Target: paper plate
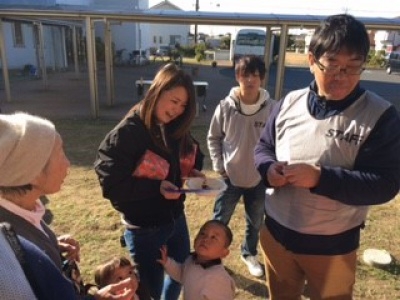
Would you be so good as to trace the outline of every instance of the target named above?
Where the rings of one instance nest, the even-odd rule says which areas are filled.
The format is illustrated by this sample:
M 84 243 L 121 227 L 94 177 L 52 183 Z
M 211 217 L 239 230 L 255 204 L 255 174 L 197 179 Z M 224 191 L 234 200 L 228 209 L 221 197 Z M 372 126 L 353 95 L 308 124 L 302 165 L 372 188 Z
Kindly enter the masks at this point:
M 375 249 L 366 249 L 363 254 L 363 260 L 367 265 L 380 267 L 389 265 L 392 261 L 392 258 L 389 252 L 385 250 Z
M 193 177 L 195 178 L 191 178 L 186 181 L 186 186 L 190 189 L 195 191 L 195 193 L 199 195 L 214 196 L 218 195 L 220 192 L 224 191 L 227 187 L 225 183 L 222 179 L 212 178 L 207 178 Z

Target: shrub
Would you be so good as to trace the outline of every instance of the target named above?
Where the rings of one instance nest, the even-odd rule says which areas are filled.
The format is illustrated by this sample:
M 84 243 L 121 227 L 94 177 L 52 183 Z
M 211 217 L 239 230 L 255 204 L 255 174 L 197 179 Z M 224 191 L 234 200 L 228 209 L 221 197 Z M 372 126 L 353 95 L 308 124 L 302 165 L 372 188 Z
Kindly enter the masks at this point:
M 198 62 L 205 59 L 205 55 L 206 45 L 203 43 L 199 43 L 201 44 L 197 44 L 195 48 L 195 57 Z
M 194 57 L 195 55 L 195 47 L 193 46 L 182 46 L 180 47 L 180 51 L 182 55 L 182 56 L 187 57 Z

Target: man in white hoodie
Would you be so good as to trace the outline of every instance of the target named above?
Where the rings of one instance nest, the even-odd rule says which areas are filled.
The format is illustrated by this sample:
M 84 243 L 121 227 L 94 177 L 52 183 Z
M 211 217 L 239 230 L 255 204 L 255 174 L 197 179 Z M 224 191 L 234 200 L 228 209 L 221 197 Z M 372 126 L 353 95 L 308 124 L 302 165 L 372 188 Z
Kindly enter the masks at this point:
M 223 177 L 228 187 L 215 199 L 214 218 L 228 224 L 237 204 L 242 196 L 245 208 L 246 222 L 245 238 L 241 247 L 241 258 L 248 268 L 251 275 L 261 277 L 264 273 L 263 269 L 257 259 L 257 249 L 259 238 L 259 230 L 263 220 L 264 212 L 265 187 L 258 172 L 255 167 L 254 158 L 254 148 L 266 123 L 271 111 L 274 102 L 267 91 L 260 87 L 266 72 L 264 61 L 255 56 L 242 56 L 235 65 L 235 78 L 240 86 L 232 88 L 228 96 L 219 103 L 212 118 L 207 138 L 208 146 L 214 170 Z

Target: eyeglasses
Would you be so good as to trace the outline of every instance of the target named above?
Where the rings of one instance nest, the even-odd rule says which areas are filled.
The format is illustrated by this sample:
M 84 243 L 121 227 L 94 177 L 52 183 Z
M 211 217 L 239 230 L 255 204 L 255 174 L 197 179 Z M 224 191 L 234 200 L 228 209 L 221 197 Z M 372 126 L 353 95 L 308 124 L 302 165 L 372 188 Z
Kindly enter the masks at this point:
M 338 65 L 328 66 L 323 65 L 322 63 L 317 60 L 315 56 L 314 55 L 314 60 L 318 68 L 323 72 L 328 75 L 336 75 L 341 73 L 342 72 L 347 75 L 360 75 L 365 69 L 364 64 L 356 66 L 346 66 L 346 68 L 342 68 Z

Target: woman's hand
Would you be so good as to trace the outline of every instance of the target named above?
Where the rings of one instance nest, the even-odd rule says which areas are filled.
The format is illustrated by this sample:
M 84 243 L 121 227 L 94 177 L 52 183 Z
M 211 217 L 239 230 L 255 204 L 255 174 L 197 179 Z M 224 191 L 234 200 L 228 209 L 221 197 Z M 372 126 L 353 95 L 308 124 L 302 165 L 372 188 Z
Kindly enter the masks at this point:
M 175 185 L 169 181 L 163 180 L 161 183 L 160 188 L 160 192 L 166 199 L 171 200 L 175 200 L 180 198 L 179 188 Z
M 164 245 L 160 248 L 161 258 L 156 261 L 160 263 L 160 264 L 164 266 L 167 262 L 168 258 L 167 251 L 167 247 L 168 246 Z
M 132 278 L 128 278 L 126 279 L 121 281 L 117 283 L 108 285 L 101 289 L 97 291 L 94 297 L 97 300 L 109 300 L 113 299 L 124 300 L 129 300 L 133 299 L 133 297 L 136 291 L 137 287 L 137 282 Z
M 198 177 L 205 178 L 206 176 L 205 174 L 200 171 L 196 169 L 192 169 L 189 174 L 188 177 Z
M 57 238 L 60 251 L 65 257 L 67 259 L 73 261 L 80 262 L 80 245 L 78 241 L 71 237 L 71 235 L 63 235 Z

